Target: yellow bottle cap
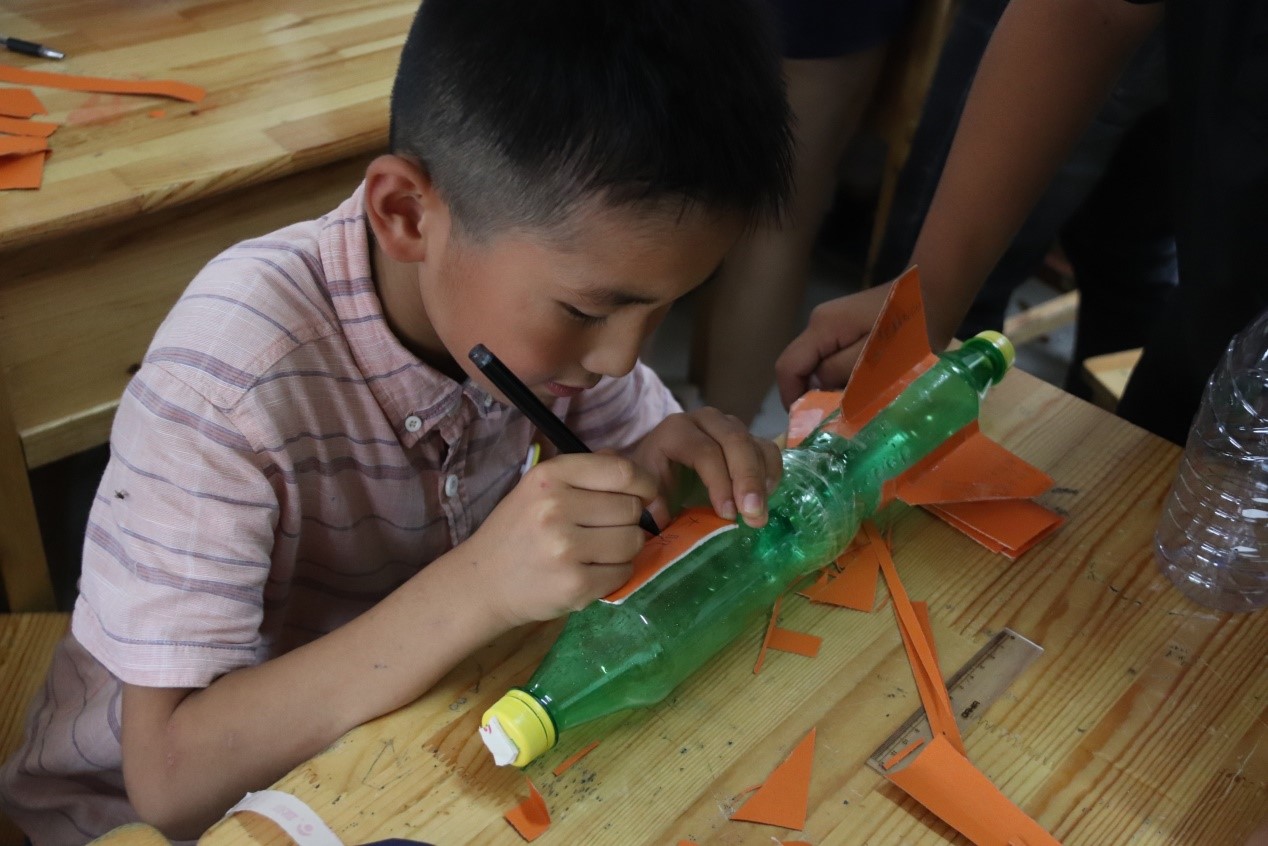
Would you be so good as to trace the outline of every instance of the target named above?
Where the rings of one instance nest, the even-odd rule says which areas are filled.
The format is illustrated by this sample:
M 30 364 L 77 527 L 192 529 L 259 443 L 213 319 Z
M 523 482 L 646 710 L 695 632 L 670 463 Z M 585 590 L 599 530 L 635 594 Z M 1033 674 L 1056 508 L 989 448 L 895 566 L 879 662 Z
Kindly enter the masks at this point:
M 554 746 L 556 741 L 556 733 L 553 721 L 543 707 L 534 697 L 519 689 L 511 689 L 482 715 L 480 737 L 493 755 L 498 766 L 512 764 L 518 767 L 524 767 Z
M 1016 356 L 1015 349 L 1011 341 L 1000 332 L 991 330 L 986 330 L 976 334 L 974 337 L 981 339 L 989 343 L 1001 352 L 1005 360 L 1006 369 L 1010 368 L 1014 365 Z

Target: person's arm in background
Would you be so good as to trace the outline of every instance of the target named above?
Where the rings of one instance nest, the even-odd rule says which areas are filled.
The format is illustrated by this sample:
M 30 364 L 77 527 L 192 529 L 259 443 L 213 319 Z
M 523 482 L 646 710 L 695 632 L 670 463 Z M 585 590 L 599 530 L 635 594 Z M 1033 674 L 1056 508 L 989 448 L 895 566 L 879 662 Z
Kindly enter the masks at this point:
M 1005 10 L 981 62 L 942 176 L 910 262 L 920 267 L 930 338 L 936 350 L 947 345 L 981 285 L 1070 150 L 1105 99 L 1133 51 L 1161 19 L 1161 4 L 1139 5 L 1121 0 L 1013 0 Z M 847 379 L 889 289 L 884 285 L 819 305 L 813 312 L 807 329 L 787 347 L 775 366 L 782 400 L 787 406 L 808 388 L 812 377 L 823 387 L 840 387 Z

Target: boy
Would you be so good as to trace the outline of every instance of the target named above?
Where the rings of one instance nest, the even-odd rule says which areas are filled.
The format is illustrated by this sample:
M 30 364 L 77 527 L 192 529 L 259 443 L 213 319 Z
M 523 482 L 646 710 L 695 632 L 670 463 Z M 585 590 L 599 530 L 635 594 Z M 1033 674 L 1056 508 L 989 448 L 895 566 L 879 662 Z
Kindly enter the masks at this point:
M 636 523 L 645 504 L 665 519 L 662 488 L 678 462 L 698 471 L 719 514 L 760 525 L 780 468 L 777 450 L 714 410 L 684 415 L 636 353 L 672 302 L 708 278 L 746 225 L 778 209 L 786 193 L 790 136 L 776 53 L 757 10 L 730 0 L 511 3 L 506 0 L 426 0 L 407 38 L 392 95 L 392 154 L 375 159 L 354 195 L 328 216 L 238 245 L 208 264 L 161 327 L 117 414 L 108 467 L 91 514 L 72 633 L 58 651 L 44 695 L 33 708 L 28 743 L 0 773 L 7 809 L 37 845 L 84 841 L 137 817 L 178 839 L 195 837 L 247 791 L 261 789 L 354 726 L 415 700 L 469 652 L 514 626 L 577 609 L 621 584 L 644 537 Z M 624 453 L 556 456 L 519 477 L 532 428 L 470 364 L 466 352 L 484 342 L 590 445 Z

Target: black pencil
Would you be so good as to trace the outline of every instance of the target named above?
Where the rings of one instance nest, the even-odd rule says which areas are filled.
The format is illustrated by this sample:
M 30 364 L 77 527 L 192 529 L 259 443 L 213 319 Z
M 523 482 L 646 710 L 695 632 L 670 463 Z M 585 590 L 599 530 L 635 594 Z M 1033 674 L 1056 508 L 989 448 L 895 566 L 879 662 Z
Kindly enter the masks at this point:
M 482 343 L 470 350 L 469 357 L 478 368 L 551 442 L 561 453 L 570 454 L 592 452 L 585 444 Z M 650 513 L 644 508 L 639 521 L 639 526 L 654 537 L 660 534 L 659 528 Z

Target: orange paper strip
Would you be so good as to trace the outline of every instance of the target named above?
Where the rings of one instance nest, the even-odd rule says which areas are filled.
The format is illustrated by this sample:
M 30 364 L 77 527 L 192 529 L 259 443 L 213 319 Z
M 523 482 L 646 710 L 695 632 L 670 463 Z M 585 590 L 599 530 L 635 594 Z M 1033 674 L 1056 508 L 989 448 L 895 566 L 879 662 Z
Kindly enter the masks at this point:
M 592 751 L 599 745 L 599 741 L 595 740 L 578 751 L 555 767 L 552 772 L 557 777 L 561 776 L 569 769 Z
M 1060 846 L 1059 842 L 1009 800 L 978 770 L 944 738 L 936 736 L 905 768 L 887 774 L 887 778 L 915 799 L 926 808 L 978 846 L 1007 846 L 1011 843 L 1024 843 L 1028 846 Z
M 768 639 L 769 648 L 813 658 L 817 656 L 822 644 L 822 638 L 816 635 L 787 629 L 776 626 Z
M 17 189 L 38 189 L 41 185 L 44 165 L 48 154 L 44 151 L 22 155 L 0 156 L 0 190 Z
M 531 780 L 526 779 L 529 789 L 529 796 L 516 806 L 505 813 L 504 817 L 526 841 L 533 841 L 548 829 L 550 822 L 549 812 L 543 798 Z
M 935 640 L 933 635 L 932 626 L 927 603 L 923 601 L 913 601 L 912 606 L 925 638 L 935 662 L 938 663 L 938 659 Z
M 0 116 L 0 133 L 22 136 L 48 138 L 59 128 L 59 124 Z
M 0 64 L 0 81 L 16 84 L 47 87 L 88 92 L 159 96 L 196 103 L 201 101 L 206 95 L 205 89 L 191 84 L 169 80 L 147 81 L 121 80 L 97 77 L 79 76 L 23 69 Z
M 882 763 L 882 768 L 888 771 L 899 764 L 925 743 L 924 738 L 918 738 L 896 753 Z
M 935 736 L 944 736 L 955 748 L 963 753 L 963 744 L 940 669 L 911 602 L 898 576 L 897 570 L 874 525 L 868 523 L 863 526 L 878 551 L 882 570 L 894 604 L 894 608 L 917 688 L 931 728 Z
M 48 149 L 48 144 L 46 138 L 15 136 L 0 136 L 0 156 L 19 155 L 42 152 Z
M 29 118 L 36 114 L 47 114 L 46 109 L 30 89 L 0 89 L 0 115 L 19 118 Z
M 807 812 L 810 776 L 812 771 L 816 730 L 812 728 L 788 756 L 770 775 L 762 786 L 731 816 L 731 820 L 741 820 L 777 826 L 797 830 L 804 828 Z

